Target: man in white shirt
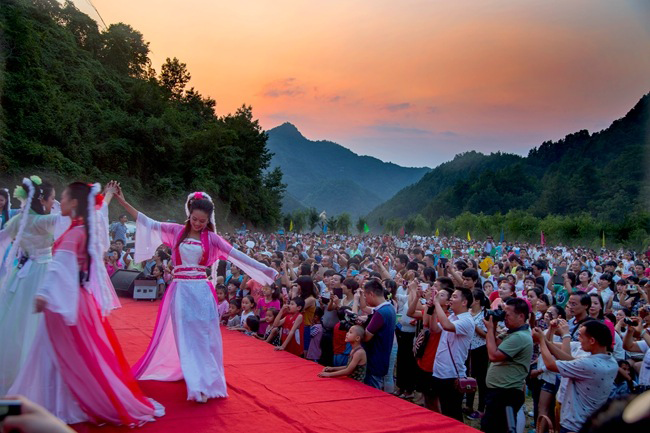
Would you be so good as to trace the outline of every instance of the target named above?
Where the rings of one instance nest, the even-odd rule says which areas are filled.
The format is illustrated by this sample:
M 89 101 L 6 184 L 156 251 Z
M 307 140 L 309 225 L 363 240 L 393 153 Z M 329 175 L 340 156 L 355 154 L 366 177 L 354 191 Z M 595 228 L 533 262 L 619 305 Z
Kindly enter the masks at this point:
M 442 331 L 433 368 L 433 392 L 432 397 L 439 397 L 441 412 L 445 415 L 456 419 L 462 422 L 462 402 L 463 394 L 456 390 L 455 385 L 456 378 L 466 378 L 465 364 L 468 354 L 471 341 L 475 331 L 475 324 L 469 309 L 474 300 L 471 290 L 464 288 L 456 288 L 453 293 L 449 303 L 452 312 L 448 317 L 439 302 L 437 296 L 433 295 L 435 300 L 434 305 L 439 327 Z
M 583 323 L 579 329 L 579 340 L 582 350 L 591 354 L 590 356 L 574 359 L 567 355 L 565 360 L 558 360 L 551 352 L 541 330 L 536 329 L 535 334 L 540 343 L 541 354 L 545 365 L 549 371 L 557 372 L 568 381 L 561 409 L 560 424 L 560 433 L 579 431 L 586 419 L 606 402 L 610 394 L 613 381 L 618 371 L 618 365 L 616 361 L 608 352 L 612 344 L 612 336 L 608 327 L 599 321 L 594 320 Z M 571 338 L 568 333 L 561 338 Z

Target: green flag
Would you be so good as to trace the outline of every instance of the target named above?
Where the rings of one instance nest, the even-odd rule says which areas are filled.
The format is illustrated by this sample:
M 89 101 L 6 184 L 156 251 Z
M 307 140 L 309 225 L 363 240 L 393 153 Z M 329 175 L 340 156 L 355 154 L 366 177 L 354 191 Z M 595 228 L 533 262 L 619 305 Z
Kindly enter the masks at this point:
M 368 223 L 364 223 L 364 233 L 368 233 L 370 230 L 367 224 Z

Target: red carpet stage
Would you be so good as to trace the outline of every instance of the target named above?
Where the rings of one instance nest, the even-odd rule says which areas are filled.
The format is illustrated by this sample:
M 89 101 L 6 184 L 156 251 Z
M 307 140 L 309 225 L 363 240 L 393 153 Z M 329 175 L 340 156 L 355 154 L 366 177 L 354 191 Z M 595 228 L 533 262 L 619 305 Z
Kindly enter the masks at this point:
M 155 422 L 146 424 L 135 432 L 190 432 L 195 433 L 252 431 L 256 433 L 273 432 L 476 432 L 470 427 L 349 379 L 318 378 L 317 374 L 323 367 L 284 352 L 275 352 L 270 345 L 239 333 L 223 330 L 223 339 L 229 398 L 210 400 L 206 405 L 187 401 L 184 382 L 162 382 L 144 381 L 140 382 L 145 394 L 166 406 L 166 415 Z M 144 351 L 150 338 L 159 302 L 137 301 L 122 298 L 123 307 L 113 313 L 110 320 L 121 343 L 128 361 L 133 364 Z M 75 425 L 77 432 L 121 432 L 134 431 L 126 427 Z

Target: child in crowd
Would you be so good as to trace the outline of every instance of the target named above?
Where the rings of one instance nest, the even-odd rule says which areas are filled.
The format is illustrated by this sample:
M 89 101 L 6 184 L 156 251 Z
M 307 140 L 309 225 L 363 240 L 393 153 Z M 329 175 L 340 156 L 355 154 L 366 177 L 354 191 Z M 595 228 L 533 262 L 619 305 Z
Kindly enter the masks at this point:
M 240 283 L 238 280 L 233 280 L 231 279 L 227 286 L 228 300 L 230 301 L 237 298 L 237 292 L 239 291 L 239 287 Z
M 241 309 L 241 301 L 238 299 L 234 299 L 230 301 L 229 306 L 228 314 L 224 318 L 223 322 L 229 327 L 236 327 L 241 326 L 241 319 L 239 314 Z
M 164 271 L 163 266 L 159 265 L 155 265 L 152 270 L 152 277 L 156 279 L 157 297 L 162 297 L 166 289 L 166 284 L 164 278 Z
M 112 276 L 117 270 L 122 268 L 118 261 L 118 255 L 117 251 L 111 249 L 105 254 L 104 261 L 105 266 L 109 276 Z
M 244 332 L 246 335 L 256 337 L 258 334 L 260 322 L 259 318 L 257 316 L 253 315 L 254 316 L 248 316 L 244 325 L 245 330 Z
M 315 310 L 314 316 L 310 332 L 311 337 L 308 350 L 307 349 L 306 359 L 311 360 L 315 362 L 319 362 L 321 355 L 321 339 L 323 332 L 323 327 L 321 322 L 324 312 L 322 308 L 318 307 Z
M 236 331 L 243 332 L 247 335 L 252 336 L 257 335 L 257 331 L 259 330 L 259 325 L 260 321 L 258 317 L 254 315 L 249 315 L 244 319 L 242 314 L 241 322 L 241 326 L 229 327 L 228 326 L 228 330 L 232 331 Z
M 269 308 L 266 312 L 265 317 L 265 321 L 267 325 L 265 333 L 263 337 L 258 337 L 273 345 L 277 347 L 282 344 L 281 337 L 281 333 L 279 329 L 273 325 L 275 320 L 279 313 L 279 310 L 274 308 Z
M 258 317 L 254 315 L 250 315 L 246 317 L 246 320 L 242 319 L 242 326 L 236 327 L 228 328 L 229 330 L 238 331 L 242 332 L 247 335 L 256 337 L 259 329 L 260 321 Z
M 266 285 L 262 288 L 263 296 L 257 302 L 257 315 L 261 318 L 265 318 L 269 308 L 274 308 L 279 311 L 281 307 L 280 300 L 279 301 L 280 295 L 278 288 L 274 284 Z M 265 320 L 261 322 L 259 332 L 260 335 L 265 335 L 268 326 L 273 323 L 272 321 L 268 323 Z
M 364 328 L 358 325 L 353 325 L 346 334 L 345 342 L 351 345 L 352 349 L 346 366 L 332 367 L 325 367 L 321 373 L 319 373 L 319 377 L 335 377 L 346 376 L 363 383 L 365 378 L 367 365 L 367 359 L 366 352 L 360 344 L 365 334 Z
M 254 310 L 256 305 L 254 298 L 250 295 L 245 295 L 241 300 L 241 320 L 242 326 L 246 321 L 249 316 L 254 316 L 256 315 Z
M 610 396 L 611 399 L 616 399 L 625 397 L 632 393 L 632 391 L 636 385 L 635 378 L 635 373 L 628 361 L 624 360 L 618 360 L 618 372 L 613 384 L 612 390 Z
M 221 285 L 217 285 L 215 288 L 218 303 L 217 310 L 220 317 L 224 317 L 228 313 L 229 303 L 226 299 L 226 290 L 225 286 Z
M 275 350 L 285 350 L 298 356 L 302 356 L 304 352 L 304 344 L 303 337 L 304 329 L 302 313 L 305 303 L 303 299 L 299 297 L 294 297 L 290 302 L 282 307 L 281 314 L 278 314 L 274 323 L 274 327 L 281 327 L 282 333 L 282 342 L 281 346 L 275 348 Z

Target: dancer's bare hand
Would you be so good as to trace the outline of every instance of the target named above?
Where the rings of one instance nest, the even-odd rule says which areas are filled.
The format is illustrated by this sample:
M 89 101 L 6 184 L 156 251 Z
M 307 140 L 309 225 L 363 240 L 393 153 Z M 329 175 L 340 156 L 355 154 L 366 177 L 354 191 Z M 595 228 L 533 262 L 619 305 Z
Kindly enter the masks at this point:
M 39 296 L 38 295 L 35 299 L 34 304 L 34 310 L 36 313 L 40 313 L 44 311 L 44 310 L 47 305 L 47 301 L 43 298 Z

